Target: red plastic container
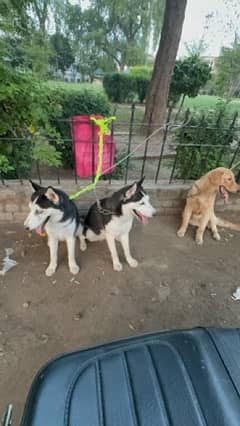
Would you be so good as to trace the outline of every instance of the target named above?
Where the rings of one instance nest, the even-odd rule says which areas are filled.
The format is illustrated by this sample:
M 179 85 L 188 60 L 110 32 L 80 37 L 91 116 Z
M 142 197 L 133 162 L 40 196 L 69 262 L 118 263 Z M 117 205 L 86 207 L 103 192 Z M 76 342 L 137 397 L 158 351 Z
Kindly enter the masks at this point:
M 98 162 L 98 153 L 99 131 L 99 127 L 91 120 L 89 115 L 76 115 L 71 117 L 72 133 L 74 148 L 76 172 L 79 177 L 90 177 L 95 175 L 96 173 Z M 114 165 L 115 161 L 116 144 L 111 135 L 105 135 L 104 138 L 103 173 L 109 173 L 113 171 L 115 167 Z M 97 118 L 104 118 L 100 115 L 93 115 Z

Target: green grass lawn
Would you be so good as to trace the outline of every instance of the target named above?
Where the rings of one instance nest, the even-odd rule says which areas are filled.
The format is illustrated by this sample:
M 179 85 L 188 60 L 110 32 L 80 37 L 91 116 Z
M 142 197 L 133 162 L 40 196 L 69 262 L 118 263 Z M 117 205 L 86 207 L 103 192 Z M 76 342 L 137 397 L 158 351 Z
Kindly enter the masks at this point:
M 192 109 L 201 110 L 205 110 L 214 109 L 219 102 L 225 100 L 216 96 L 204 95 L 198 95 L 198 96 L 194 98 L 190 98 L 186 97 L 184 104 L 184 109 L 188 108 Z M 229 102 L 229 103 L 227 107 L 227 111 L 230 113 L 234 113 L 236 111 L 240 112 L 240 99 L 236 98 Z

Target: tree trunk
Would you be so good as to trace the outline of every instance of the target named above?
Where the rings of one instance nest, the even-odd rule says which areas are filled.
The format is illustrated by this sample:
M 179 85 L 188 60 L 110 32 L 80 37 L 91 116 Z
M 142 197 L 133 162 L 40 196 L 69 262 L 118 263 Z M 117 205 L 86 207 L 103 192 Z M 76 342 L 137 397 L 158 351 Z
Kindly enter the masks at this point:
M 154 66 L 153 74 L 147 96 L 146 103 L 145 113 L 143 121 L 144 126 L 148 126 L 150 130 L 154 130 L 156 126 L 163 125 L 167 108 L 167 103 L 170 83 L 181 36 L 184 19 L 187 0 L 166 0 L 164 15 L 163 25 L 160 42 Z

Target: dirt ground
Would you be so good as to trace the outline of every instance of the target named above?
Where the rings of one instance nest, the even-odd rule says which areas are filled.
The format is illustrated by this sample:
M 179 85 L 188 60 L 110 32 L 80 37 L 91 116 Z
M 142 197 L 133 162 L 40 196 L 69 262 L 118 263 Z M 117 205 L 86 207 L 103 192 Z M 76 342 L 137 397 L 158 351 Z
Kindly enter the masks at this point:
M 66 250 L 64 245 L 60 248 L 59 267 L 53 278 L 46 278 L 44 273 L 48 260 L 48 252 L 45 239 L 34 235 L 30 238 L 21 225 L 0 226 L 0 259 L 4 258 L 4 248 L 11 247 L 15 250 L 13 256 L 19 264 L 0 278 L 0 411 L 2 413 L 8 403 L 14 403 L 14 425 L 18 425 L 28 389 L 37 370 L 52 357 L 59 353 L 76 349 L 84 346 L 98 344 L 130 335 L 157 330 L 192 327 L 201 325 L 212 326 L 240 326 L 240 303 L 231 299 L 232 292 L 239 285 L 240 259 L 239 252 L 240 234 L 221 229 L 222 240 L 218 242 L 214 241 L 209 234 L 205 235 L 205 241 L 202 247 L 196 246 L 193 239 L 193 229 L 189 229 L 186 238 L 179 240 L 176 235 L 179 218 L 156 216 L 146 228 L 136 223 L 132 232 L 131 244 L 133 254 L 140 262 L 138 269 L 132 269 L 124 263 L 124 272 L 114 272 L 111 267 L 110 256 L 104 242 L 91 244 L 86 252 L 77 251 L 77 256 L 82 268 L 80 273 L 74 278 L 69 274 L 66 263 Z

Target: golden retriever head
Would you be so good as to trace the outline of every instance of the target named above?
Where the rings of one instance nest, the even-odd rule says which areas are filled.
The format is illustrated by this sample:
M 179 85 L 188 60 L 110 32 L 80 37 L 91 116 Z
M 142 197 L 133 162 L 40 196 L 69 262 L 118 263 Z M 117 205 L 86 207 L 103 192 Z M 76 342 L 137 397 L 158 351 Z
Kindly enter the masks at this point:
M 234 174 L 233 174 L 232 170 L 223 167 L 219 167 L 209 172 L 209 179 L 212 185 L 216 187 L 216 190 L 218 190 L 220 194 L 224 199 L 226 202 L 228 199 L 228 193 L 231 192 L 235 192 L 240 191 L 240 186 L 236 183 Z

